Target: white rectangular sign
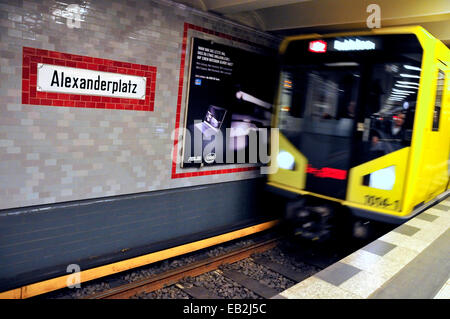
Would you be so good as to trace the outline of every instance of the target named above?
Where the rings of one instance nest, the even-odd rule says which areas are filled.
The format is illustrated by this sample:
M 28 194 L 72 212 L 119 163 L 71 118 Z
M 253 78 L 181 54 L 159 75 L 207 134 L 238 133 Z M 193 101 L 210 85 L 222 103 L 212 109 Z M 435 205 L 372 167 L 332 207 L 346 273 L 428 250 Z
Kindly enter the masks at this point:
M 76 68 L 53 65 L 38 63 L 37 68 L 37 91 L 87 95 L 103 96 L 121 98 L 139 99 L 144 100 L 146 91 L 146 77 L 134 76 L 116 73 L 98 71 Z
M 346 51 L 365 50 L 374 50 L 375 48 L 375 43 L 371 41 L 367 40 L 368 41 L 364 41 L 357 39 L 347 39 L 343 41 L 335 40 L 334 43 L 334 49 L 338 50 L 339 51 Z

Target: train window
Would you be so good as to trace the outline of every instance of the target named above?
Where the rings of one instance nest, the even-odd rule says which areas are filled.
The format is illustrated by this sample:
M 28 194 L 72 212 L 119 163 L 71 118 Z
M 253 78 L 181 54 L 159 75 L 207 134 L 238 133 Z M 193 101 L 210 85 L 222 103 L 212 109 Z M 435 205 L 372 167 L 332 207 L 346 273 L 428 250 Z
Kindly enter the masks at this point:
M 439 70 L 438 74 L 436 91 L 435 106 L 434 110 L 433 117 L 432 131 L 438 131 L 439 129 L 439 125 L 441 109 L 442 98 L 444 86 L 445 79 L 445 75 L 443 71 Z
M 328 135 L 351 136 L 356 108 L 360 75 L 356 63 L 346 64 L 329 63 L 319 66 L 298 66 L 283 73 L 282 82 L 282 91 L 280 96 L 281 112 L 280 116 L 281 120 L 280 128 L 285 131 L 298 131 Z
M 368 137 L 364 142 L 366 150 L 364 153 L 366 158 L 362 158 L 358 161 L 362 162 L 376 158 L 398 150 L 411 144 L 412 133 L 417 95 L 419 88 L 420 70 L 420 59 L 414 60 L 406 60 L 375 64 L 370 71 L 372 80 L 368 82 L 367 94 L 365 98 L 365 102 L 366 108 L 364 114 L 365 121 L 370 129 L 367 135 Z

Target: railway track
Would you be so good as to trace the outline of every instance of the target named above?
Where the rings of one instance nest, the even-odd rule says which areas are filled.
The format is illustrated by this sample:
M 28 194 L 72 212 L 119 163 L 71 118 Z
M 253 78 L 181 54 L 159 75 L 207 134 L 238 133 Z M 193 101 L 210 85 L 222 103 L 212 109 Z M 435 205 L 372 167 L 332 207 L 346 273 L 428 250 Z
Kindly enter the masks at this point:
M 66 289 L 41 298 L 74 299 L 182 299 L 265 299 L 270 298 L 311 276 L 363 246 L 382 233 L 377 232 L 365 240 L 361 241 L 354 239 L 342 241 L 338 240 L 332 241 L 328 245 L 322 244 L 309 245 L 304 242 L 299 242 L 292 238 L 285 238 L 279 232 L 269 233 L 259 236 L 249 237 L 222 245 L 215 246 L 198 252 L 178 257 L 152 265 L 103 278 L 93 282 L 85 284 L 81 289 Z
M 212 271 L 216 270 L 221 266 L 225 264 L 234 263 L 249 257 L 253 254 L 265 251 L 275 247 L 279 243 L 279 238 L 275 238 L 266 240 L 219 256 L 208 258 L 189 265 L 165 272 L 161 274 L 150 277 L 150 278 L 137 281 L 117 287 L 89 296 L 85 299 L 120 299 L 129 298 L 140 293 L 149 293 L 154 291 L 177 283 L 182 279 L 188 277 L 194 277 Z M 194 298 L 215 298 L 216 296 L 210 294 L 204 289 L 197 287 L 186 288 L 179 284 L 178 287 L 182 289 Z
M 211 257 L 133 282 L 125 284 L 88 296 L 82 299 L 116 299 L 139 298 L 151 299 L 156 298 L 181 298 L 204 299 L 221 299 L 236 298 L 256 299 L 260 298 L 267 299 L 272 297 L 293 285 L 313 275 L 338 259 L 338 257 L 333 258 L 313 255 L 307 253 L 299 254 L 298 250 L 291 251 L 287 248 L 279 249 L 279 245 L 284 243 L 285 239 L 278 237 L 259 241 L 223 254 Z

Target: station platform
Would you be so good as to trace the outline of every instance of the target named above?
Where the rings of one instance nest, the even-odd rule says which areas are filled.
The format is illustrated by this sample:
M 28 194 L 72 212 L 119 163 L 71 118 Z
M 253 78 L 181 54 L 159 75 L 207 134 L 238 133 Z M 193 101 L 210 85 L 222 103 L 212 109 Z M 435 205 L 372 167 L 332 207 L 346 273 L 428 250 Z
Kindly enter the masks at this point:
M 355 252 L 309 278 L 273 297 L 275 299 L 394 299 L 450 299 L 450 196 L 446 199 L 428 209 L 395 229 Z

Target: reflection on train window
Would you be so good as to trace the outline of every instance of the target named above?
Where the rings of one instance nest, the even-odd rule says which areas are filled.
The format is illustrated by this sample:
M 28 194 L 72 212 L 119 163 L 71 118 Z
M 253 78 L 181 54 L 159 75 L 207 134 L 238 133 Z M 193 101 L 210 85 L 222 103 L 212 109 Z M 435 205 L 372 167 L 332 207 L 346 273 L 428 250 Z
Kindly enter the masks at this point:
M 285 66 L 282 75 L 280 100 L 279 127 L 285 136 L 296 143 L 300 143 L 301 135 L 310 134 L 348 139 L 348 144 L 354 144 L 352 161 L 354 165 L 388 154 L 411 144 L 415 110 L 421 70 L 420 66 L 421 54 L 407 54 L 390 59 L 367 60 L 361 63 L 351 62 L 338 62 L 307 65 Z
M 339 135 L 350 136 L 352 131 L 356 108 L 360 75 L 357 67 L 358 63 L 329 63 L 319 67 L 298 67 L 283 74 L 283 91 L 281 97 L 282 110 L 289 111 L 289 123 L 281 124 L 281 128 L 287 130 L 300 131 L 325 135 Z
M 439 70 L 438 75 L 436 91 L 435 106 L 434 110 L 433 119 L 432 131 L 438 131 L 439 129 L 439 125 L 441 109 L 442 96 L 443 92 L 445 79 L 445 75 L 443 71 Z
M 311 117 L 315 119 L 338 119 L 343 117 L 348 118 L 353 118 L 354 116 L 355 106 L 356 100 L 352 100 L 352 96 L 356 98 L 355 94 L 356 92 L 355 88 L 357 83 L 353 77 L 349 74 L 338 76 L 338 74 L 313 72 L 308 75 L 308 91 L 306 95 L 306 101 L 305 105 L 304 116 Z

